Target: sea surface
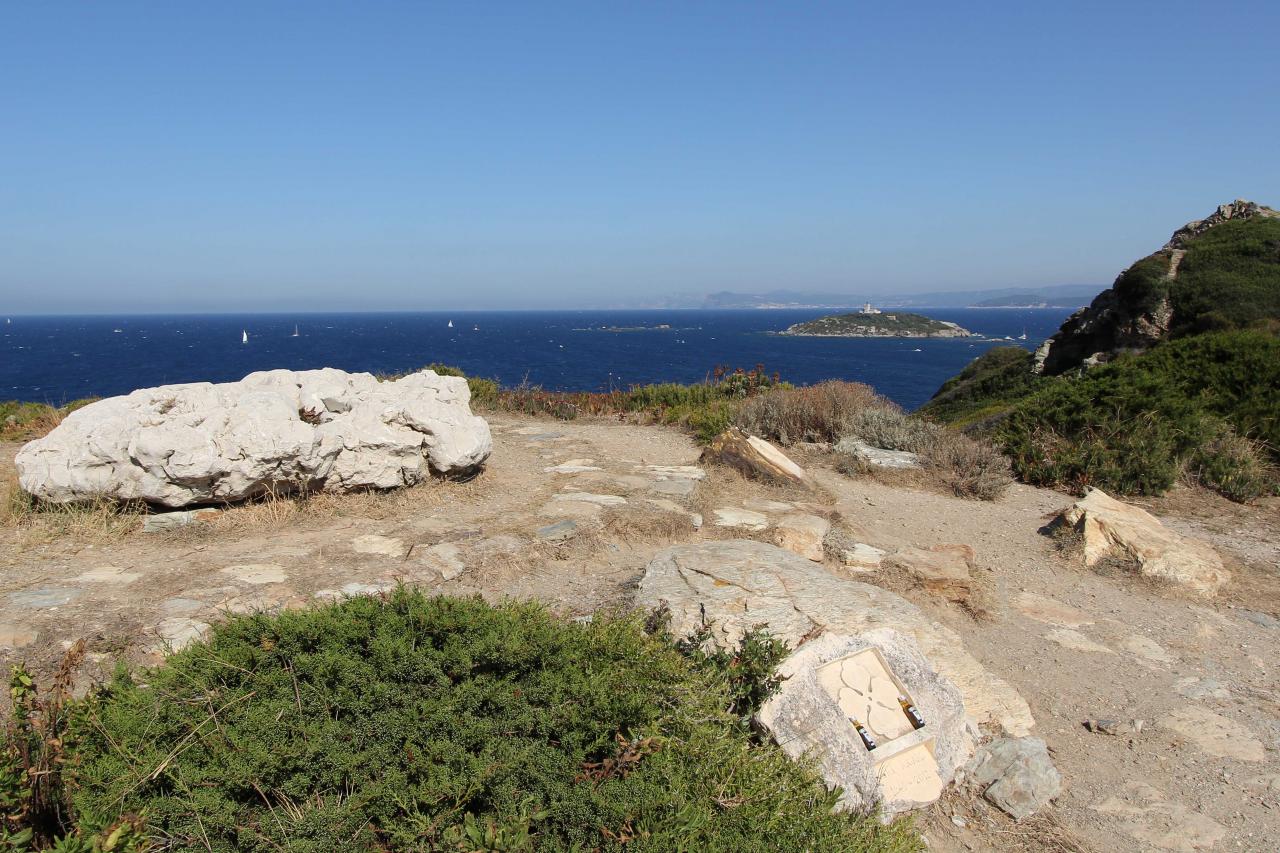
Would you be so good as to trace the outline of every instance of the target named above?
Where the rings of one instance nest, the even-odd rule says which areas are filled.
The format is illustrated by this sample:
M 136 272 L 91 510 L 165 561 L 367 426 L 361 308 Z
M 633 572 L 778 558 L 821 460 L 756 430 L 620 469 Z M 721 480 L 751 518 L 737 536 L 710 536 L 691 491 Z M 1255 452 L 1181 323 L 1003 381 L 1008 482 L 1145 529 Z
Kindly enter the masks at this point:
M 471 375 L 495 378 L 507 386 L 527 383 L 553 390 L 601 390 L 655 382 L 699 382 L 718 365 L 751 368 L 759 364 L 798 385 L 834 378 L 865 382 L 909 410 L 924 404 L 942 383 L 991 346 L 1017 344 L 1033 349 L 1071 313 L 1070 309 L 918 309 L 921 314 L 955 322 L 985 337 L 962 339 L 812 338 L 775 335 L 789 325 L 829 314 L 830 310 L 741 310 L 284 314 L 250 315 L 19 316 L 0 323 L 0 398 L 61 404 L 81 397 L 115 395 L 154 385 L 203 381 L 230 382 L 258 369 L 331 367 L 378 373 L 407 371 L 435 362 L 455 365 Z

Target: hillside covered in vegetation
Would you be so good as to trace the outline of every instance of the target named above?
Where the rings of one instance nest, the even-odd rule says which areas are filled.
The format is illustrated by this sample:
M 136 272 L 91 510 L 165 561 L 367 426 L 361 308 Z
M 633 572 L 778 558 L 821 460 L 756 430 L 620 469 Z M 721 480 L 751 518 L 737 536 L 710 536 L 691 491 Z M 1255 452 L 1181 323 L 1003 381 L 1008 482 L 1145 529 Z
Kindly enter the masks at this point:
M 1075 488 L 1097 485 L 1122 493 L 1159 494 L 1184 475 L 1239 501 L 1276 490 L 1275 466 L 1280 456 L 1280 213 L 1256 204 L 1238 201 L 1184 227 L 1159 251 L 1134 263 L 1088 308 L 1072 316 L 1035 355 L 1011 346 L 992 349 L 942 386 L 921 412 L 925 417 L 989 434 L 1012 457 L 1015 470 L 1027 482 Z

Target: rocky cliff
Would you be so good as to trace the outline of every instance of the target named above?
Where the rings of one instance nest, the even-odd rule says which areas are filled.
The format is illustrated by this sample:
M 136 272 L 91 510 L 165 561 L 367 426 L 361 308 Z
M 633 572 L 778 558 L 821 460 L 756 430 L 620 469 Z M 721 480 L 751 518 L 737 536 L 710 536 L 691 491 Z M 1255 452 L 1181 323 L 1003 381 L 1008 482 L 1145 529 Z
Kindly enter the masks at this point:
M 1178 230 L 1160 250 L 1140 260 L 1121 273 L 1112 287 L 1098 295 L 1089 306 L 1073 314 L 1053 337 L 1046 341 L 1036 353 L 1033 371 L 1047 375 L 1054 375 L 1107 361 L 1122 353 L 1143 351 L 1169 336 L 1175 327 L 1192 325 L 1191 313 L 1211 314 L 1190 304 L 1180 313 L 1174 282 L 1178 279 L 1185 258 L 1210 231 L 1228 223 L 1280 219 L 1280 211 L 1249 201 L 1237 200 L 1220 206 L 1208 217 L 1190 222 Z M 1271 245 L 1274 239 L 1270 232 L 1259 236 L 1260 252 L 1277 265 L 1274 292 L 1280 292 L 1280 246 Z

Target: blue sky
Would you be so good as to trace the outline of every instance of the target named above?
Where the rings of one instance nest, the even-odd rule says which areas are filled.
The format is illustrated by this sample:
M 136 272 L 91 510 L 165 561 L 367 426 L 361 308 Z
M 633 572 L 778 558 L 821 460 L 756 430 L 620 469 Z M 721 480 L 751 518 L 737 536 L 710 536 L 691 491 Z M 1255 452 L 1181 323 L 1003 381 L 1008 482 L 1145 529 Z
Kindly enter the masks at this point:
M 1159 246 L 1176 227 L 1239 195 L 1280 206 L 1280 50 L 1280 3 L 486 3 L 6 3 L 0 13 L 0 312 L 324 310 L 609 306 L 670 294 L 722 290 L 915 291 L 1110 281 L 1124 265 Z

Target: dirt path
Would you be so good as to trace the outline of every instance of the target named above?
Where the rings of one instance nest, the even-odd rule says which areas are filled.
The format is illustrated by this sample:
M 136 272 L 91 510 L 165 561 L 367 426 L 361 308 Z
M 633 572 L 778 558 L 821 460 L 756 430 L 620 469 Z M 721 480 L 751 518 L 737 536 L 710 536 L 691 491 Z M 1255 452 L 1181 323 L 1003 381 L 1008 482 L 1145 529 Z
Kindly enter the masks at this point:
M 381 590 L 403 580 L 444 592 L 539 598 L 560 612 L 577 615 L 629 601 L 632 587 L 655 550 L 677 541 L 762 533 L 716 527 L 715 507 L 745 508 L 772 517 L 803 499 L 834 505 L 842 527 L 881 549 L 963 542 L 973 547 L 995 601 L 993 617 L 979 620 L 952 606 L 915 595 L 913 600 L 960 634 L 972 654 L 1025 695 L 1064 779 L 1064 791 L 1048 814 L 1019 826 L 972 796 L 950 795 L 922 818 L 932 849 L 1280 850 L 1280 622 L 1275 620 L 1280 583 L 1275 562 L 1280 523 L 1275 506 L 1237 511 L 1176 498 L 1150 507 L 1182 531 L 1208 537 L 1229 558 L 1238 578 L 1216 604 L 1183 598 L 1134 579 L 1084 570 L 1063 557 L 1039 528 L 1071 498 L 1019 485 L 998 503 L 981 503 L 814 469 L 821 487 L 818 497 L 786 494 L 697 466 L 698 448 L 676 430 L 605 423 L 537 421 L 494 417 L 495 452 L 485 473 L 470 484 L 432 484 L 389 496 L 362 496 L 326 501 L 300 513 L 291 504 L 233 509 L 209 525 L 168 534 L 93 535 L 87 528 L 59 537 L 0 527 L 0 658 L 48 671 L 75 638 L 85 637 L 91 653 L 84 683 L 109 670 L 117 658 L 142 663 L 200 635 L 225 612 L 302 606 L 316 599 Z M 1117 720 L 1116 735 L 1088 731 L 1089 719 Z

